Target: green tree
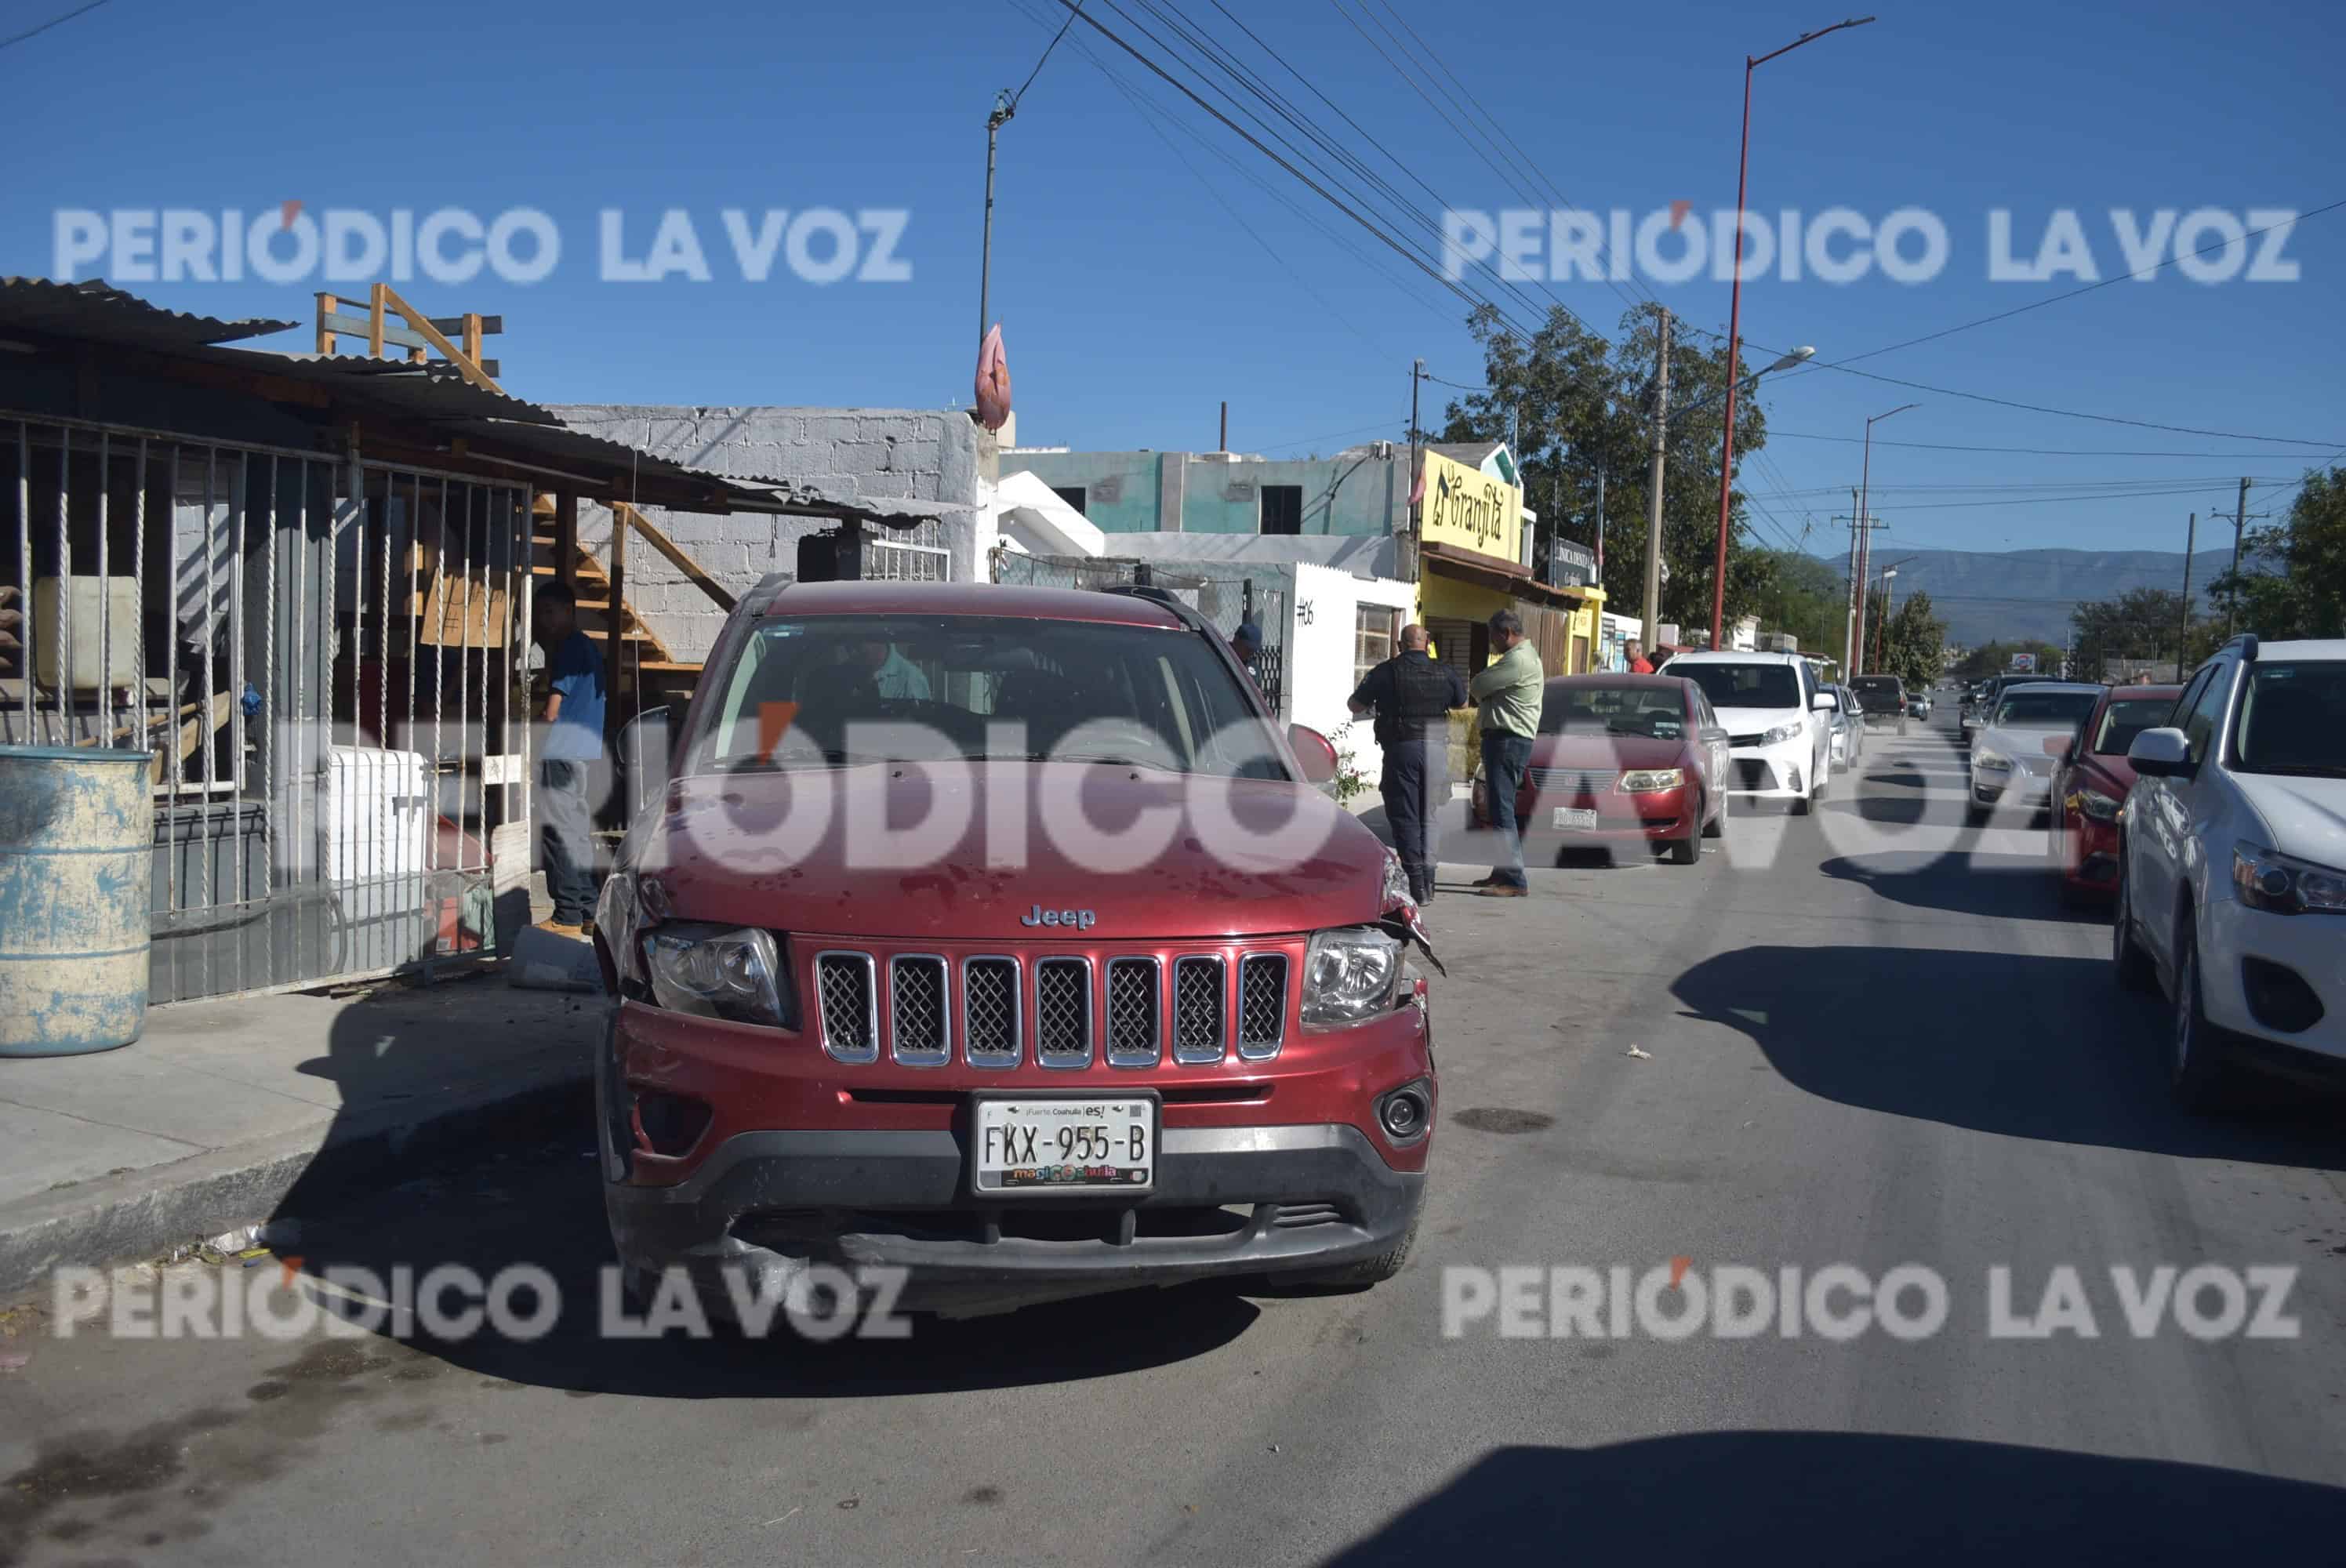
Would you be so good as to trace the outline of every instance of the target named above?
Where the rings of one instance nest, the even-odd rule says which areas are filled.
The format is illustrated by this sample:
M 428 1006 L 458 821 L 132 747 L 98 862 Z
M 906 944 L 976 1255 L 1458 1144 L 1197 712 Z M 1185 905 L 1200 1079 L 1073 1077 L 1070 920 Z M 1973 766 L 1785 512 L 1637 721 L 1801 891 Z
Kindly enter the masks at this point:
M 1542 514 L 1542 527 L 1584 544 L 1592 542 L 1601 473 L 1606 518 L 1605 575 L 1610 608 L 1636 615 L 1642 606 L 1651 463 L 1651 394 L 1658 345 L 1658 318 L 1649 308 L 1628 311 L 1611 347 L 1560 309 L 1553 310 L 1537 332 L 1526 341 L 1486 306 L 1469 317 L 1468 328 L 1484 349 L 1485 390 L 1450 402 L 1439 440 L 1513 440 L 1529 504 Z M 1662 619 L 1688 628 L 1709 626 L 1717 551 L 1718 502 L 1726 375 L 1725 346 L 1704 347 L 1692 334 L 1673 332 L 1670 364 L 1671 424 L 1664 484 Z M 1731 494 L 1725 615 L 1765 614 L 1761 601 L 1777 575 L 1777 553 L 1757 547 L 1749 537 L 1740 490 Z M 1749 396 L 1738 399 L 1737 464 L 1766 444 L 1766 415 Z
M 2113 661 L 2126 659 L 2174 662 L 2183 633 L 2183 596 L 2178 591 L 2147 587 L 2130 590 L 2113 599 L 2080 602 L 2071 611 L 2073 665 L 2080 678 L 2101 679 Z
M 1911 690 L 1927 687 L 1941 677 L 1946 624 L 1935 617 L 1928 593 L 1919 590 L 1912 591 L 1891 616 L 1884 628 L 1886 671 L 1900 677 Z
M 2325 472 L 2309 472 L 2283 524 L 2249 531 L 2242 539 L 2242 570 L 2220 575 L 2208 587 L 2209 603 L 2222 613 L 2237 606 L 2237 627 L 2269 639 L 2346 637 L 2346 469 L 2332 467 Z

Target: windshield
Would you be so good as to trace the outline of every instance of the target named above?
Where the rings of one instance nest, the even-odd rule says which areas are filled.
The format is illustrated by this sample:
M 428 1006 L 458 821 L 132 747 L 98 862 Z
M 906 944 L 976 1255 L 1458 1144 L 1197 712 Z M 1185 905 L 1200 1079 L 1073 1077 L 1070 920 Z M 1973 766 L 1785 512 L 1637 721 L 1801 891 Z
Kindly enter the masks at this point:
M 1695 681 L 1716 708 L 1798 708 L 1800 705 L 1799 680 L 1790 666 L 1777 664 L 1707 663 L 1688 660 L 1674 663 L 1669 673 Z
M 1892 694 L 1900 690 L 1900 682 L 1896 677 L 1872 676 L 1855 677 L 1851 684 L 1852 688 L 1861 694 Z
M 2346 660 L 2260 663 L 2252 669 L 2239 708 L 2231 764 L 2240 771 L 2346 777 Z
M 1611 684 L 1556 683 L 1546 687 L 1538 728 L 1541 734 L 1606 733 L 1678 739 L 1686 730 L 1685 700 L 1680 688 Z
M 1066 760 L 1104 760 L 1213 776 L 1287 777 L 1272 737 L 1212 648 L 1188 631 L 1104 624 L 966 616 L 828 616 L 774 619 L 759 626 L 719 678 L 721 697 L 696 737 L 686 771 L 729 771 L 833 766 L 882 760 L 1052 757 Z
M 1993 724 L 1999 728 L 2027 729 L 2051 729 L 2074 728 L 2086 720 L 2098 699 L 2096 692 L 2019 692 L 2004 697 L 1998 706 Z
M 2129 748 L 2134 738 L 2145 729 L 2162 726 L 2173 711 L 2174 698 L 2168 696 L 2153 698 L 2113 698 L 2105 713 L 2090 749 L 2096 754 L 2124 755 Z

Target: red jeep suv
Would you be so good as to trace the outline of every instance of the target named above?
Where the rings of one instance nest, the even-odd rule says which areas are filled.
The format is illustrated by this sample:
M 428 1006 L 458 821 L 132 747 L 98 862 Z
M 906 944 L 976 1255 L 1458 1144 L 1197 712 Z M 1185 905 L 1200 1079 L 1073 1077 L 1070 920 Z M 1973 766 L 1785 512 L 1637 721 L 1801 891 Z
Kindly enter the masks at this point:
M 1368 1285 L 1399 1270 L 1416 1229 L 1437 1099 L 1425 983 L 1406 959 L 1427 949 L 1398 863 L 1367 828 L 1315 788 L 1334 768 L 1327 740 L 1300 727 L 1281 733 L 1220 636 L 1169 594 L 864 582 L 795 585 L 770 578 L 730 614 L 673 740 L 671 780 L 632 825 L 603 895 L 594 942 L 616 1004 L 596 1072 L 607 1210 L 618 1254 L 635 1288 L 680 1266 L 703 1300 L 720 1309 L 730 1290 L 784 1288 L 815 1265 L 901 1267 L 903 1308 L 955 1315 L 1209 1275 Z

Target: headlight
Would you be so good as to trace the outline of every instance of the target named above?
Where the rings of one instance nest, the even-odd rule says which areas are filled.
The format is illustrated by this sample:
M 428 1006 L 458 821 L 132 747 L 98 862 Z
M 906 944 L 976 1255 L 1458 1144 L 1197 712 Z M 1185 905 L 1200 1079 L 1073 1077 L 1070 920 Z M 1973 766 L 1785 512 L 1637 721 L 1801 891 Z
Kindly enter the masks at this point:
M 2232 878 L 2241 901 L 2252 907 L 2277 913 L 2346 912 L 2346 872 L 2309 862 L 2246 841 L 2236 844 Z
M 1803 733 L 1804 727 L 1798 722 L 1772 727 L 1760 737 L 1761 745 L 1773 745 L 1792 739 Z
M 1403 972 L 1401 940 L 1375 927 L 1351 927 L 1322 931 L 1313 935 L 1307 955 L 1300 1013 L 1305 1024 L 1342 1024 L 1374 1017 L 1395 1007 Z
M 1680 788 L 1683 782 L 1683 770 L 1678 769 L 1626 770 L 1619 780 L 1619 791 L 1625 793 L 1641 793 L 1665 791 Z
M 789 1027 L 792 1014 L 784 1005 L 790 991 L 771 934 L 759 928 L 733 928 L 693 922 L 678 922 L 657 928 L 642 940 L 654 997 L 659 1006 L 677 1013 L 777 1027 Z
M 1973 764 L 1974 770 L 1995 773 L 2011 773 L 2014 765 L 2011 760 L 1995 752 L 1981 749 L 1974 754 Z
M 1392 849 L 1386 849 L 1382 892 L 1380 910 L 1389 910 L 1399 904 L 1413 904 L 1415 901 L 1405 871 L 1396 853 Z
M 2114 822 L 2122 816 L 2123 801 L 2089 789 L 2082 789 L 2069 793 L 2064 803 L 2066 809 L 2098 821 Z

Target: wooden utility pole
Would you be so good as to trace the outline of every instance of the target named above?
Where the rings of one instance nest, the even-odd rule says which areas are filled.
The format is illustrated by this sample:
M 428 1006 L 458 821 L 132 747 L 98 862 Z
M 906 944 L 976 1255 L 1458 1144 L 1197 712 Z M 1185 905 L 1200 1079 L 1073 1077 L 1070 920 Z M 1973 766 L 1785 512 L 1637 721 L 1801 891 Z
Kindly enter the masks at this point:
M 2251 481 L 2244 475 L 2239 481 L 2238 504 L 2233 518 L 2235 535 L 2231 555 L 2230 573 L 2231 585 L 2227 613 L 2226 637 L 2228 641 L 2235 635 L 2238 606 L 2238 578 L 2242 535 L 2246 516 L 2246 507 Z
M 2189 515 L 2187 535 L 2187 548 L 2183 579 L 2181 621 L 2177 664 L 2177 681 L 2182 681 L 2188 657 L 2191 616 L 2191 580 L 2194 552 L 2196 548 L 2196 512 Z
M 1667 309 L 1658 309 L 1658 367 L 1648 504 L 1648 524 L 1643 604 L 1643 644 L 1647 658 L 1653 657 L 1658 636 L 1663 543 L 1664 493 L 1668 403 L 1671 314 Z

